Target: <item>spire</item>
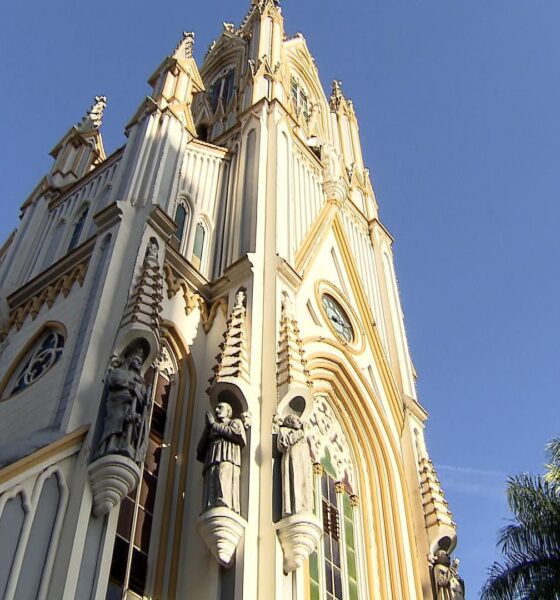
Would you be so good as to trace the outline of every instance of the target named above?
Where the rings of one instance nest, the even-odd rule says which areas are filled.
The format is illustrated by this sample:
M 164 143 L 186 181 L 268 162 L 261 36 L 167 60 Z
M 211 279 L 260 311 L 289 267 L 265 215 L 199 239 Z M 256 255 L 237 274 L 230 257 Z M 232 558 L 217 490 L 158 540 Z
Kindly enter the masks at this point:
M 69 130 L 50 152 L 55 160 L 47 179 L 51 187 L 55 190 L 59 190 L 73 184 L 103 161 L 106 157 L 100 131 L 104 111 L 107 104 L 106 96 L 95 96 L 92 106 L 86 113 L 79 123 L 73 126 Z
M 196 136 L 196 130 L 193 119 L 191 108 L 193 96 L 197 93 L 205 90 L 197 65 L 193 57 L 193 49 L 195 36 L 194 32 L 183 32 L 182 37 L 172 53 L 165 58 L 148 80 L 153 89 L 151 98 L 162 111 L 168 111 L 181 122 L 191 135 Z M 129 124 L 129 127 L 139 120 L 145 113 L 146 101 L 141 106 Z
M 281 307 L 280 329 L 277 358 L 277 375 L 278 397 L 282 398 L 286 396 L 291 388 L 312 388 L 312 384 L 304 355 L 303 343 L 297 321 L 293 314 L 293 309 L 287 293 L 283 291 Z
M 79 132 L 87 132 L 97 130 L 101 127 L 103 115 L 105 109 L 107 105 L 107 98 L 104 96 L 95 96 L 94 101 L 91 107 L 76 127 Z
M 336 112 L 339 110 L 343 100 L 344 100 L 344 96 L 342 90 L 342 81 L 338 80 L 333 80 L 332 84 L 332 88 L 331 95 L 329 101 L 329 105 L 332 112 Z

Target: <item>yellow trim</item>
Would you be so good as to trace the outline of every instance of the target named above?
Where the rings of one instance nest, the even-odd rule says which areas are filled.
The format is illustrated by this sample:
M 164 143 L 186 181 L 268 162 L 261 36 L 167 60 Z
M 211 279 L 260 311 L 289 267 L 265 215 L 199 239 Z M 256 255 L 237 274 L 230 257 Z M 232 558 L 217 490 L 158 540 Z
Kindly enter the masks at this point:
M 374 318 L 372 313 L 353 259 L 352 253 L 347 242 L 342 223 L 337 214 L 333 221 L 333 231 L 351 284 L 352 290 L 358 306 L 358 310 L 362 317 L 362 323 L 365 329 L 368 340 L 384 383 L 384 389 L 389 400 L 392 413 L 400 433 L 404 426 L 404 405 L 390 366 L 387 360 L 381 340 L 376 328 Z
M 43 447 L 31 454 L 1 469 L 0 470 L 0 486 L 13 478 L 29 470 L 43 462 L 48 460 L 62 452 L 81 442 L 89 430 L 89 426 L 83 426 L 64 436 L 48 445 Z
M 328 232 L 338 209 L 338 205 L 336 200 L 328 200 L 323 207 L 308 232 L 295 256 L 295 263 L 296 271 L 301 273 L 312 263 L 312 259 L 316 256 L 322 241 Z

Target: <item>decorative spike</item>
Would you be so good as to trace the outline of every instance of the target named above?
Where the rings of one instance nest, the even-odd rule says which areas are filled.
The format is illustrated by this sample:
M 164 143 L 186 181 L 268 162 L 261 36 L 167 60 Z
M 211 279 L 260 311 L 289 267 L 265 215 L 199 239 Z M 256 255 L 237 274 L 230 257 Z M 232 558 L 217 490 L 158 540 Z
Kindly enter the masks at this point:
M 181 60 L 187 60 L 193 58 L 193 50 L 195 34 L 194 32 L 183 32 L 183 36 L 181 40 L 176 47 L 171 57 Z
M 336 112 L 340 109 L 341 104 L 344 97 L 342 90 L 342 81 L 338 80 L 333 80 L 332 85 L 332 89 L 329 104 L 331 111 Z
M 97 130 L 99 129 L 102 123 L 103 114 L 107 104 L 107 98 L 104 96 L 95 96 L 93 104 L 81 121 L 77 126 L 78 131 L 83 132 L 87 132 Z

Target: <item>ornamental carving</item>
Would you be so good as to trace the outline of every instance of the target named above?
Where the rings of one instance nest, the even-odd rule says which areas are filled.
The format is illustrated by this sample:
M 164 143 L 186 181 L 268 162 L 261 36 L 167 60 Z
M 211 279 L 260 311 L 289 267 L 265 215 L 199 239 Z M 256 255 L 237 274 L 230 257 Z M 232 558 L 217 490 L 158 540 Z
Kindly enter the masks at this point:
M 27 317 L 31 316 L 34 321 L 45 303 L 50 309 L 60 294 L 67 297 L 76 282 L 82 288 L 87 271 L 89 258 L 77 265 L 68 272 L 62 275 L 29 299 L 23 304 L 12 309 L 10 313 L 8 322 L 4 330 L 0 335 L 0 340 L 4 340 L 14 326 L 18 330 L 21 328 Z
M 355 489 L 354 480 L 354 474 L 351 456 L 351 451 L 342 428 L 325 396 L 316 395 L 313 409 L 308 420 L 310 445 L 312 457 L 315 462 L 320 462 L 325 457 L 327 450 L 338 481 L 345 483 L 351 492 Z

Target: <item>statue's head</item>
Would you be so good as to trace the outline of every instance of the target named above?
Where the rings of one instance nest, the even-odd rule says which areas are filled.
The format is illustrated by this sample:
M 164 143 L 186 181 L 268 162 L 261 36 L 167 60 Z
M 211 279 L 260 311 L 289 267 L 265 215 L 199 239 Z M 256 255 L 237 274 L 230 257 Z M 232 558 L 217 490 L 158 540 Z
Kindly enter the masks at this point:
M 221 402 L 216 405 L 215 412 L 217 419 L 222 420 L 231 419 L 233 412 L 231 405 L 225 402 Z
M 451 563 L 450 557 L 448 553 L 444 550 L 440 549 L 436 552 L 435 557 L 435 563 L 446 567 L 449 567 Z
M 300 417 L 294 414 L 288 414 L 283 420 L 283 425 L 286 427 L 293 429 L 301 429 L 303 426 Z
M 133 344 L 127 351 L 125 355 L 126 365 L 127 363 L 128 368 L 138 373 L 140 373 L 143 364 L 146 357 L 144 349 L 141 344 Z

